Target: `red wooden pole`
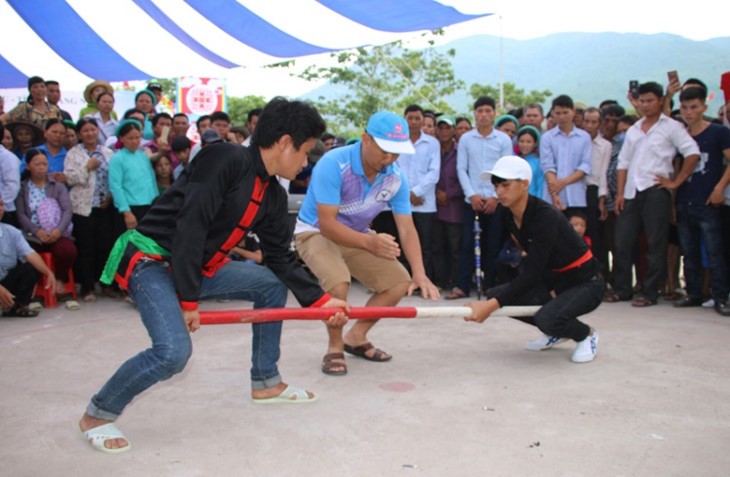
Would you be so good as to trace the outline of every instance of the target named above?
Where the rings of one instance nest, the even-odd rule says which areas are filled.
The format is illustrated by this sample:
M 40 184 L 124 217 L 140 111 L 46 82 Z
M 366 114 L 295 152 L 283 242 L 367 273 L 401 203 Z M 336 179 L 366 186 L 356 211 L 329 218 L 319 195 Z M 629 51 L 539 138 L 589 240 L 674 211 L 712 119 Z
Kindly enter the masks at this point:
M 325 320 L 338 311 L 344 311 L 343 309 L 327 308 L 270 308 L 268 309 L 245 309 L 201 312 L 201 324 L 261 323 L 286 320 Z M 467 317 L 471 312 L 471 308 L 463 307 L 351 307 L 349 315 L 350 319 L 410 318 Z M 539 306 L 531 307 L 504 307 L 496 311 L 492 316 L 532 316 L 539 310 Z

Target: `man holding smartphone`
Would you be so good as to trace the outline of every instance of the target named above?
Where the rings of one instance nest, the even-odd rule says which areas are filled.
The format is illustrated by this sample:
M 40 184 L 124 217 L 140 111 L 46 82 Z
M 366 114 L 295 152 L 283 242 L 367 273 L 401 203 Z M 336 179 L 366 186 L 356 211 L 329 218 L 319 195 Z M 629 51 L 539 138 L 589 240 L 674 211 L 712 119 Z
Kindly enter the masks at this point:
M 699 87 L 707 91 L 708 89 L 706 84 L 702 81 L 696 78 L 689 78 L 684 83 L 680 83 L 677 71 L 669 71 L 667 74 L 669 82 L 666 91 L 666 100 L 664 105 L 663 112 L 666 115 L 671 117 L 672 115 L 671 105 L 674 95 L 690 87 Z
M 167 113 L 157 113 L 152 120 L 152 127 L 154 135 L 154 138 L 143 145 L 143 150 L 150 158 L 152 162 L 157 162 L 157 160 L 169 150 L 169 132 L 172 125 L 172 117 Z
M 631 80 L 629 83 L 629 93 L 632 100 L 638 100 L 639 95 L 638 90 L 639 83 L 638 80 Z

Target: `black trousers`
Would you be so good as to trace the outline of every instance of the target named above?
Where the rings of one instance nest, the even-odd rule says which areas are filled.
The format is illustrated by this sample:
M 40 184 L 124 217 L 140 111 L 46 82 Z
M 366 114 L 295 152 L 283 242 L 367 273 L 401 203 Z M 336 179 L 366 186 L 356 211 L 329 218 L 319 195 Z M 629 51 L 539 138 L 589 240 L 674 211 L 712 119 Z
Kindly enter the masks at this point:
M 412 217 L 419 240 L 421 248 L 423 264 L 427 277 L 434 282 L 434 273 L 432 256 L 433 252 L 432 248 L 433 242 L 433 232 L 436 221 L 436 212 L 430 213 L 412 212 Z M 402 254 L 404 254 L 402 249 Z
M 605 284 L 602 276 L 598 274 L 590 281 L 578 284 L 559 293 L 555 298 L 551 297 L 549 288 L 541 284 L 522 297 L 516 306 L 529 306 L 542 305 L 541 309 L 532 317 L 516 317 L 514 318 L 537 327 L 540 331 L 549 336 L 569 338 L 577 342 L 585 339 L 590 333 L 590 327 L 577 318 L 596 309 L 602 302 Z M 491 289 L 487 292 L 490 299 L 501 289 L 510 285 L 506 284 Z
M 115 231 L 115 240 L 122 234 L 127 231 L 127 229 L 123 214 L 119 212 L 115 207 L 114 209 L 116 216 L 114 229 Z M 152 205 L 146 205 L 144 206 L 130 206 L 130 210 L 135 217 L 138 223 L 150 209 Z
M 433 230 L 436 220 L 436 213 L 424 213 L 412 212 L 412 217 L 414 224 L 420 243 L 423 263 L 426 274 L 430 280 L 434 281 L 434 276 L 432 258 Z M 396 240 L 401 250 L 401 254 L 398 259 L 406 268 L 412 274 L 410 266 L 404 252 L 392 211 L 383 211 L 374 218 L 371 224 L 372 229 L 379 233 L 386 233 L 392 235 Z
M 392 211 L 387 210 L 378 214 L 373 220 L 371 224 L 371 228 L 378 233 L 384 233 L 393 236 L 401 249 L 401 254 L 398 259 L 406 268 L 410 272 L 409 265 L 404 253 L 402 253 L 402 249 L 403 249 L 393 215 Z
M 450 223 L 437 220 L 434 228 L 433 251 L 432 257 L 433 261 L 435 284 L 449 290 L 456 284 L 458 278 L 459 264 L 459 260 L 461 249 L 463 225 L 460 223 Z
M 497 275 L 497 259 L 506 237 L 506 231 L 500 215 L 496 213 L 490 214 L 479 213 L 479 218 L 481 231 L 480 238 L 481 266 L 484 273 L 483 290 L 495 286 Z M 469 294 L 471 287 L 471 281 L 476 267 L 475 262 L 475 234 L 474 229 L 475 213 L 470 204 L 464 203 L 462 246 L 460 258 L 458 286 L 464 293 Z
M 625 300 L 632 296 L 632 284 L 631 269 L 633 253 L 639 238 L 642 227 L 645 232 L 648 244 L 647 257 L 648 268 L 643 285 L 643 294 L 647 299 L 657 300 L 659 286 L 666 277 L 667 267 L 667 247 L 669 235 L 672 201 L 670 192 L 666 189 L 653 187 L 637 193 L 634 199 L 626 201 L 623 212 L 616 219 L 614 268 L 613 275 L 616 293 Z
M 75 267 L 75 280 L 81 285 L 81 295 L 94 291 L 94 285 L 101 275 L 102 271 L 115 240 L 115 223 L 117 219 L 117 210 L 111 206 L 104 209 L 100 208 L 93 208 L 91 214 L 87 217 L 76 214 L 72 215 L 74 227 L 73 233 L 78 251 Z
M 19 229 L 20 229 L 20 226 L 17 217 L 17 213 L 14 211 L 5 211 L 2 220 L 0 220 L 0 222 L 11 225 Z
M 598 186 L 592 185 L 588 185 L 586 192 L 586 199 L 587 205 L 586 209 L 587 225 L 586 234 L 591 240 L 592 245 L 591 248 L 593 253 L 599 260 L 604 268 L 607 268 L 607 260 L 603 259 L 606 254 L 604 250 L 603 235 L 603 222 L 599 221 L 600 213 L 598 205 Z
M 15 296 L 15 303 L 20 306 L 27 306 L 31 300 L 34 287 L 40 275 L 40 273 L 29 263 L 18 262 L 17 266 L 10 270 L 8 274 L 0 283 L 4 287 Z

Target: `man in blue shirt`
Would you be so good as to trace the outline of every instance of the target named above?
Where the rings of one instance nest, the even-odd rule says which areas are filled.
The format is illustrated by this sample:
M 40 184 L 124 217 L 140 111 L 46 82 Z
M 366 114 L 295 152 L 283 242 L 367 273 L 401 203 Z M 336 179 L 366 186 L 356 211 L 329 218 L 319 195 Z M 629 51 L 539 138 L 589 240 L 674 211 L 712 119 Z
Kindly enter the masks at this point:
M 525 105 L 522 118 L 522 127 L 527 125 L 535 127 L 541 135 L 543 132 L 543 122 L 545 118 L 544 113 L 543 106 L 539 103 L 530 103 Z
M 410 188 L 395 160 L 403 153 L 413 154 L 414 150 L 408 135 L 408 126 L 404 118 L 386 111 L 374 114 L 370 119 L 361 140 L 351 145 L 331 150 L 319 160 L 314 170 L 295 228 L 296 248 L 301 258 L 319 280 L 323 289 L 332 296 L 346 301 L 352 277 L 374 291 L 366 306 L 395 306 L 405 294 L 420 288 L 423 298 L 438 299 L 438 291 L 425 273 L 419 240 L 411 215 Z M 327 375 L 343 375 L 347 373 L 343 351 L 376 362 L 389 361 L 392 356 L 373 346 L 366 335 L 378 320 L 358 320 L 343 337 L 343 326 L 328 325 L 329 344 L 320 369 Z M 401 248 L 391 234 L 373 232 L 368 226 L 374 217 L 387 207 L 391 207 L 402 245 L 412 271 L 412 279 L 397 258 L 401 255 Z
M 575 115 L 573 99 L 566 95 L 560 95 L 552 101 L 552 116 L 557 123 L 556 127 L 545 132 L 542 136 L 540 146 L 540 157 L 541 167 L 545 175 L 545 187 L 543 195 L 543 199 L 569 214 L 571 209 L 577 208 L 585 214 L 586 202 L 586 184 L 585 177 L 591 173 L 592 151 L 592 140 L 588 133 L 575 127 L 573 120 Z
M 478 216 L 482 232 L 481 237 L 482 268 L 485 278 L 484 287 L 492 287 L 495 283 L 497 258 L 504 239 L 504 230 L 502 222 L 495 214 L 498 205 L 498 201 L 493 185 L 480 179 L 481 172 L 492 169 L 498 159 L 513 154 L 513 144 L 508 135 L 494 128 L 496 103 L 493 98 L 484 96 L 477 99 L 474 104 L 474 112 L 476 128 L 462 135 L 458 142 L 457 163 L 457 174 L 465 196 L 463 240 L 458 284 L 446 298 L 453 299 L 468 296 L 470 291 L 472 272 L 475 268 L 474 259 L 474 219 Z
M 55 288 L 55 275 L 46 265 L 38 253 L 33 250 L 18 229 L 5 223 L 0 223 L 0 307 L 2 307 L 2 316 L 9 317 L 35 317 L 39 313 L 28 308 L 32 295 L 33 289 L 39 277 L 39 272 L 47 277 L 47 289 Z M 4 202 L 0 198 L 0 220 L 4 214 Z
M 3 217 L 2 221 L 14 226 L 18 225 L 15 209 L 15 200 L 20 190 L 20 175 L 19 171 L 20 163 L 17 156 L 0 144 L 0 198 L 4 202 L 8 203 L 9 209 Z M 0 138 L 4 133 L 5 129 L 2 123 L 0 123 Z

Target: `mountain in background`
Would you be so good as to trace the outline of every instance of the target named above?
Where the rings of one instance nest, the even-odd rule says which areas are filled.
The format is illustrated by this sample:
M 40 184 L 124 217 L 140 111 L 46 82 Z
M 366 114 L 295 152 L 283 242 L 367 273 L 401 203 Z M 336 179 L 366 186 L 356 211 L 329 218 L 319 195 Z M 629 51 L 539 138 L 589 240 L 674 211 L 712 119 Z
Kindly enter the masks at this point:
M 691 77 L 698 78 L 706 82 L 714 98 L 709 103 L 708 115 L 715 116 L 724 99 L 719 88 L 720 75 L 730 69 L 730 36 L 703 41 L 695 41 L 671 34 L 563 33 L 530 40 L 503 39 L 504 81 L 513 83 L 525 92 L 549 89 L 554 95 L 567 94 L 577 101 L 596 106 L 604 99 L 617 99 L 621 105 L 628 106 L 626 96 L 629 81 L 635 79 L 641 82 L 656 81 L 663 85 L 667 83 L 667 70 L 677 70 L 681 81 Z M 477 35 L 458 40 L 436 48 L 441 52 L 454 47 L 457 55 L 451 60 L 457 77 L 464 81 L 467 89 L 473 82 L 497 86 L 500 80 L 500 38 L 488 35 Z M 326 84 L 302 96 L 308 99 L 339 96 L 342 86 Z M 472 101 L 465 90 L 451 96 L 449 102 L 457 111 L 468 112 Z

